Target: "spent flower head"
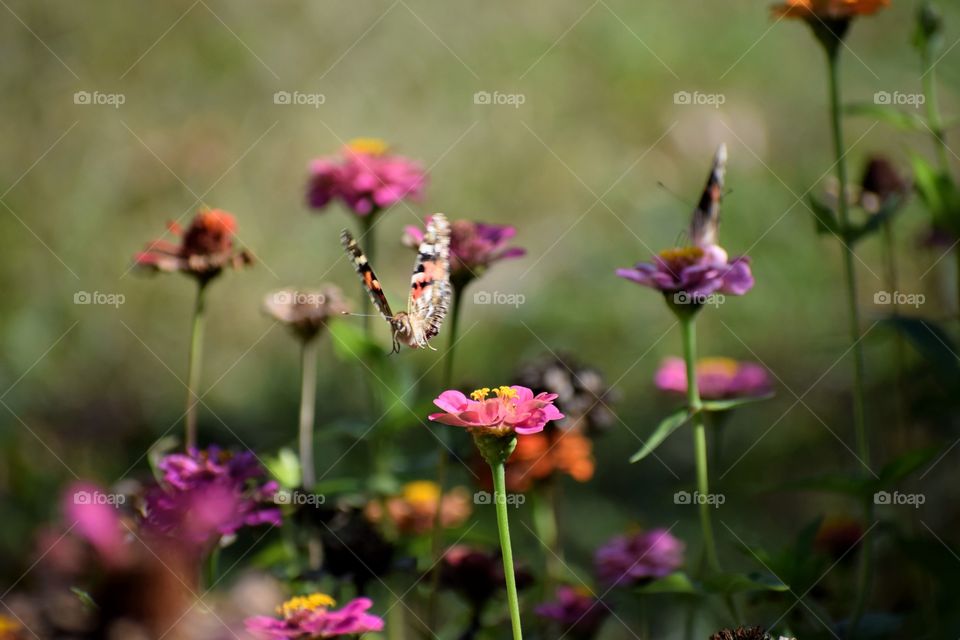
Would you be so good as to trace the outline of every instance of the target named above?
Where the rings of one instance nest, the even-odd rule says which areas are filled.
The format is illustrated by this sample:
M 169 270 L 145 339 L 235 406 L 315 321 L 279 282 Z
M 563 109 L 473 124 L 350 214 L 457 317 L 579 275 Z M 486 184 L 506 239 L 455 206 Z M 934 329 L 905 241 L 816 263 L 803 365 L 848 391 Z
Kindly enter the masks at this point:
M 318 158 L 311 163 L 307 197 L 309 205 L 315 209 L 323 209 L 334 200 L 340 200 L 350 211 L 359 216 L 366 217 L 406 199 L 416 199 L 420 197 L 426 183 L 426 176 L 419 164 L 403 156 L 391 154 L 386 143 L 380 139 L 363 138 L 353 140 L 345 145 L 338 156 Z
M 273 318 L 289 327 L 297 336 L 304 340 L 308 340 L 318 335 L 330 319 L 350 311 L 350 304 L 344 297 L 340 288 L 331 284 L 325 284 L 315 289 L 301 289 L 287 288 L 272 292 L 265 297 L 263 304 L 264 311 Z
M 219 209 L 206 209 L 199 211 L 185 231 L 175 222 L 168 223 L 168 231 L 181 238 L 178 244 L 160 238 L 149 243 L 144 251 L 136 255 L 134 259 L 136 267 L 157 272 L 181 272 L 206 282 L 217 276 L 226 268 L 239 269 L 252 263 L 252 256 L 245 250 L 235 248 L 236 220 L 232 214 Z

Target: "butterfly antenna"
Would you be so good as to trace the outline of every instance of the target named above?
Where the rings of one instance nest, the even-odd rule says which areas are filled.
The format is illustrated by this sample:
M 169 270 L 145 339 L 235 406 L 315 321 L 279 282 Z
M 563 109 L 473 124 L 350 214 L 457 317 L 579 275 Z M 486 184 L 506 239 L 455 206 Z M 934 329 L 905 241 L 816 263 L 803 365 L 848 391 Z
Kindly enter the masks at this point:
M 340 311 L 341 315 L 357 317 L 384 317 L 388 320 L 392 320 L 395 318 L 392 316 L 383 316 L 380 314 L 365 314 L 355 313 L 347 311 Z
M 677 193 L 668 187 L 661 181 L 657 181 L 656 185 L 672 196 L 678 201 L 683 204 L 688 208 L 692 208 L 693 204 L 688 201 L 681 196 Z

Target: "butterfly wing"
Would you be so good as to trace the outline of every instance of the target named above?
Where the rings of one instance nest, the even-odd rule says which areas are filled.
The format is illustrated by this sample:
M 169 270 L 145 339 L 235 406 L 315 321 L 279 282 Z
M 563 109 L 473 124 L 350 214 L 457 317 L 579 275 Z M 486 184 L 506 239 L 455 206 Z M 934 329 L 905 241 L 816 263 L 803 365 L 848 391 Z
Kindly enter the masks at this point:
M 340 237 L 347 254 L 351 259 L 360 278 L 374 305 L 388 322 L 393 318 L 393 313 L 382 289 L 380 282 L 368 262 L 367 258 L 350 232 L 343 229 Z
M 690 240 L 693 245 L 703 247 L 716 244 L 718 240 L 718 231 L 721 199 L 724 181 L 727 157 L 726 145 L 721 144 L 716 153 L 707 183 L 697 207 L 693 214 L 690 227 Z
M 448 308 L 452 295 L 452 289 L 450 281 L 450 253 L 451 231 L 449 222 L 443 214 L 438 213 L 433 215 L 427 225 L 424 237 L 419 246 L 417 259 L 412 277 L 407 309 L 408 314 L 416 334 L 427 340 L 437 335 Z

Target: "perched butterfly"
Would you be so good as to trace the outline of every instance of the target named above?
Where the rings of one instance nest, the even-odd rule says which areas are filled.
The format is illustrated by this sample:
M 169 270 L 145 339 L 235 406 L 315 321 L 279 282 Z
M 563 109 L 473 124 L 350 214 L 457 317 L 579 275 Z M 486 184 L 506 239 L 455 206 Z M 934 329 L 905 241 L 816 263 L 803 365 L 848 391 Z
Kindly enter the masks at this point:
M 691 244 L 701 247 L 717 244 L 720 208 L 727 158 L 727 150 L 725 145 L 721 144 L 716 152 L 710 174 L 705 188 L 691 221 L 689 232 Z
M 393 352 L 399 352 L 401 342 L 413 348 L 429 347 L 429 340 L 437 335 L 448 308 L 452 294 L 449 259 L 450 249 L 450 224 L 443 214 L 437 213 L 432 216 L 426 226 L 426 232 L 418 250 L 417 259 L 412 277 L 406 312 L 393 313 L 383 291 L 380 283 L 357 242 L 347 230 L 342 231 L 341 240 L 359 275 L 374 305 L 390 325 L 393 335 Z

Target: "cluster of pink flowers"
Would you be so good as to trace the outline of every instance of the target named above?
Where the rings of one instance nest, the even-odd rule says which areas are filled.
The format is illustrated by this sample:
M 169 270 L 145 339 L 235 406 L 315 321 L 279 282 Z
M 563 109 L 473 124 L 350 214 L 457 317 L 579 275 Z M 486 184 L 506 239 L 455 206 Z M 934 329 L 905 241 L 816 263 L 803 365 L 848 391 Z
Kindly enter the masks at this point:
M 205 450 L 192 450 L 186 454 L 172 454 L 163 458 L 159 464 L 163 481 L 146 494 L 146 525 L 153 531 L 184 540 L 202 547 L 223 536 L 233 534 L 242 527 L 266 524 L 277 526 L 281 525 L 281 513 L 272 500 L 278 488 L 277 482 L 264 480 L 265 471 L 252 452 L 231 453 L 214 446 Z
M 308 187 L 308 204 L 315 209 L 324 209 L 332 200 L 339 200 L 355 214 L 361 216 L 368 216 L 408 198 L 416 199 L 420 196 L 426 183 L 426 175 L 417 163 L 402 156 L 390 154 L 387 145 L 382 141 L 374 139 L 357 139 L 348 143 L 337 157 L 325 157 L 314 160 L 311 165 Z

